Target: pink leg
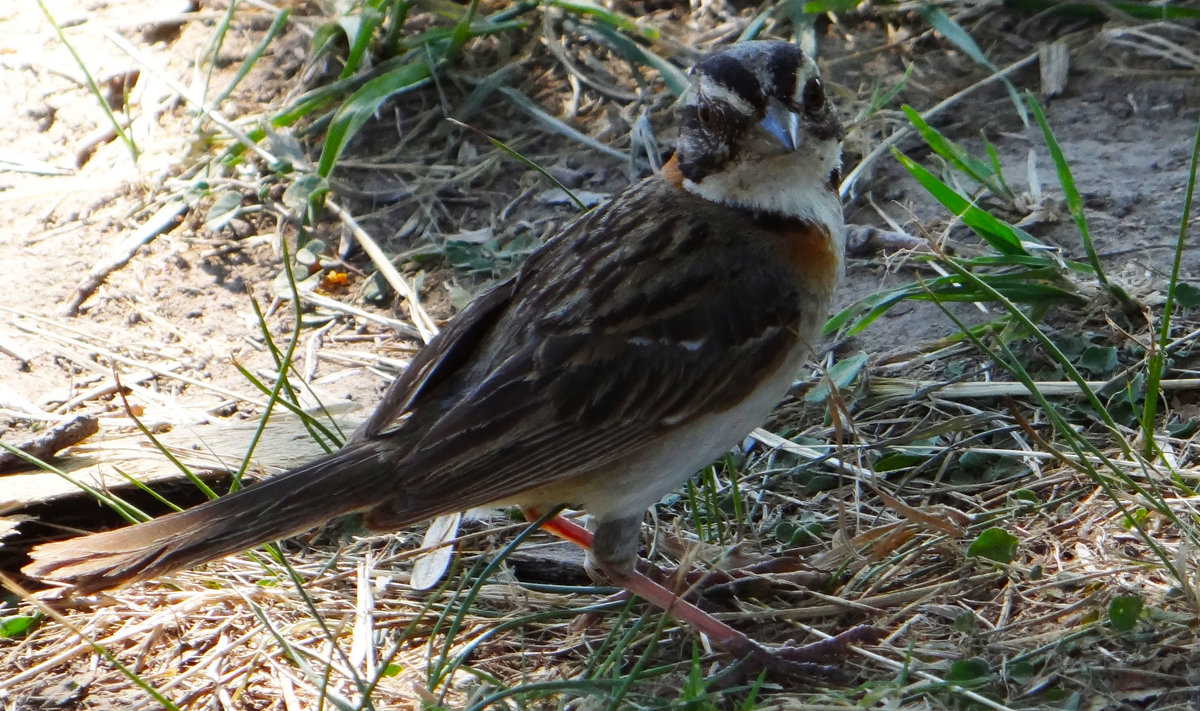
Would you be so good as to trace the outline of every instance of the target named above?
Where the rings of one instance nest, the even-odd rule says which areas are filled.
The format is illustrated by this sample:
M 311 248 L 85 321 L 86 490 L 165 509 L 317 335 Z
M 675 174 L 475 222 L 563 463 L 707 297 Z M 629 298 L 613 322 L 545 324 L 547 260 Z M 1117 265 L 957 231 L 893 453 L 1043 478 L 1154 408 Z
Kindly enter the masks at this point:
M 865 625 L 852 628 L 826 640 L 805 646 L 788 646 L 768 648 L 702 610 L 636 570 L 605 570 L 613 582 L 679 619 L 692 625 L 730 653 L 740 658 L 745 658 L 756 666 L 787 674 L 826 675 L 836 671 L 819 663 L 828 655 L 843 653 L 849 644 L 876 641 L 880 636 L 880 631 Z M 585 549 L 591 549 L 593 534 L 578 524 L 559 516 L 542 525 L 544 529 Z M 523 511 L 529 520 L 535 520 L 541 515 L 535 509 L 527 508 Z

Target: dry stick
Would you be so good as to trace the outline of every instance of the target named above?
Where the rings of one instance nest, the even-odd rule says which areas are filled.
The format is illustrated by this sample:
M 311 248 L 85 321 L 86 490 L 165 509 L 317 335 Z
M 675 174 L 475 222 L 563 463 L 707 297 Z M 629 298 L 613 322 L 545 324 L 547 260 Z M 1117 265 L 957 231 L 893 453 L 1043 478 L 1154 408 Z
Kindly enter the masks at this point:
M 422 340 L 427 344 L 439 330 L 420 303 L 415 290 L 394 267 L 387 256 L 370 235 L 360 226 L 352 215 L 327 197 L 325 205 L 351 232 L 375 266 L 388 282 L 406 301 L 411 318 Z
M 40 433 L 36 437 L 15 446 L 21 451 L 42 460 L 48 460 L 61 450 L 73 445 L 96 433 L 99 429 L 98 420 L 94 416 L 80 415 Z M 0 452 L 0 472 L 30 465 L 27 460 L 8 450 Z
M 772 619 L 797 621 L 807 619 L 819 619 L 844 614 L 847 609 L 864 606 L 875 609 L 882 610 L 919 599 L 956 587 L 963 587 L 991 582 L 1000 579 L 1003 574 L 991 572 L 973 575 L 967 578 L 909 587 L 891 592 L 867 596 L 855 600 L 843 599 L 831 604 L 810 605 L 780 610 L 772 610 L 768 613 L 755 611 L 748 616 L 768 614 Z M 712 615 L 721 620 L 739 620 L 747 618 L 748 612 L 716 612 Z
M 18 361 L 18 366 L 21 371 L 25 371 L 29 369 L 29 364 L 32 360 L 34 356 L 26 352 L 0 333 L 0 352 L 9 356 Z
M 316 306 L 343 313 L 390 328 L 408 337 L 419 338 L 426 340 L 418 329 L 407 323 L 379 315 L 336 300 L 311 291 L 301 290 L 300 294 L 301 300 Z
M 120 387 L 127 385 L 140 385 L 148 380 L 158 377 L 155 373 L 149 373 L 137 374 L 121 374 L 122 386 L 111 380 L 107 380 L 80 393 L 53 409 L 56 414 L 65 414 L 81 404 L 113 393 Z
M 867 154 L 845 177 L 838 191 L 843 199 L 851 192 L 855 183 L 869 164 L 875 161 L 892 147 L 914 133 L 915 129 L 910 126 L 900 129 L 886 138 Z M 1005 77 L 1037 59 L 1040 53 L 1035 51 L 1000 71 L 954 94 L 922 113 L 921 117 L 927 121 L 934 116 L 976 90 Z
M 182 199 L 171 199 L 136 231 L 129 235 L 107 260 L 98 264 L 92 269 L 68 304 L 63 307 L 62 314 L 69 317 L 77 315 L 79 308 L 106 279 L 109 275 L 129 262 L 139 248 L 170 228 L 178 217 L 188 208 Z
M 770 448 L 777 449 L 811 459 L 825 458 L 826 463 L 835 468 L 842 468 L 846 471 L 860 477 L 869 478 L 874 476 L 872 471 L 832 456 L 826 458 L 826 454 L 818 449 L 808 446 L 798 444 L 761 428 L 757 428 L 748 435 L 753 439 Z
M 1031 394 L 1023 383 L 1013 382 L 949 383 L 942 385 L 935 381 L 876 378 L 870 383 L 869 392 L 872 396 L 910 396 L 916 392 L 929 390 L 946 399 L 970 398 L 1019 397 Z M 1035 382 L 1041 393 L 1047 396 L 1061 396 L 1076 395 L 1082 392 L 1077 383 L 1070 381 Z M 1200 389 L 1200 378 L 1161 380 L 1160 385 L 1162 391 L 1184 391 Z M 1089 381 L 1085 384 L 1095 392 L 1109 384 L 1103 381 Z

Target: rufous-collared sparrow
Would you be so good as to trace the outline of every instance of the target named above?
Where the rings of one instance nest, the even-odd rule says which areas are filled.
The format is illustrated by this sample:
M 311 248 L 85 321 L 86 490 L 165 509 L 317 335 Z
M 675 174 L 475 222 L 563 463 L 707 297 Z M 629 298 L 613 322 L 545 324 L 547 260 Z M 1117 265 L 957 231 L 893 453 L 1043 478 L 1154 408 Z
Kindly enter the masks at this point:
M 745 42 L 708 55 L 697 64 L 677 109 L 681 131 L 674 154 L 661 171 L 579 218 L 528 258 L 516 274 L 478 297 L 414 359 L 351 442 L 335 453 L 206 504 L 131 527 L 38 546 L 27 574 L 69 582 L 84 593 L 165 574 L 310 529 L 336 516 L 361 511 L 367 528 L 384 532 L 443 513 L 492 504 L 519 504 L 530 514 L 566 503 L 581 505 L 595 520 L 594 534 L 560 518 L 548 528 L 589 548 L 596 564 L 615 582 L 695 625 L 733 653 L 787 672 L 829 650 L 824 646 L 765 648 L 647 579 L 636 570 L 639 530 L 646 508 L 727 451 L 763 420 L 789 388 L 825 318 L 842 269 L 844 230 L 838 191 L 842 130 L 812 60 L 791 43 Z

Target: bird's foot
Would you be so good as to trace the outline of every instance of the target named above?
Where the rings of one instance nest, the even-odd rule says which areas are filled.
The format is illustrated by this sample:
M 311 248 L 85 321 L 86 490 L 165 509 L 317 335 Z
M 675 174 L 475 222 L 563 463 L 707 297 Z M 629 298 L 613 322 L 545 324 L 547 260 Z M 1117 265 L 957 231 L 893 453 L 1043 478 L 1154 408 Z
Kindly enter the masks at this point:
M 766 671 L 775 676 L 788 677 L 819 678 L 824 680 L 841 681 L 849 678 L 843 667 L 829 663 L 830 657 L 844 655 L 852 644 L 874 644 L 884 637 L 884 631 L 868 625 L 860 625 L 844 631 L 835 636 L 808 645 L 796 645 L 789 643 L 775 647 L 763 645 L 748 638 L 739 639 L 727 645 L 730 652 L 742 659 L 731 672 L 738 680 Z
M 673 570 L 660 568 L 646 559 L 638 559 L 637 570 L 683 597 L 703 607 L 710 603 L 721 604 L 744 597 L 757 597 L 762 598 L 774 595 L 781 591 L 819 587 L 827 583 L 830 578 L 828 574 L 803 568 L 796 561 L 782 558 L 769 560 L 730 569 L 686 570 L 677 569 Z

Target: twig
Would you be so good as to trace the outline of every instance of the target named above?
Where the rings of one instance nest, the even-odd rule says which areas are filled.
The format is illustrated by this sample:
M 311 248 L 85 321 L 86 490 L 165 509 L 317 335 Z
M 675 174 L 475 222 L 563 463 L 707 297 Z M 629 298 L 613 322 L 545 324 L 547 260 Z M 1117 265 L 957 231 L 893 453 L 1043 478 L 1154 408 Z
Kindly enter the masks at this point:
M 9 356 L 18 361 L 19 369 L 26 372 L 29 368 L 29 364 L 33 357 L 3 335 L 0 335 L 0 352 Z
M 83 347 L 93 354 L 135 367 L 143 368 L 159 376 L 171 379 L 217 393 L 226 397 L 260 407 L 266 407 L 266 403 L 260 400 L 254 399 L 215 384 L 180 374 L 169 369 L 122 355 L 110 349 L 90 344 L 82 344 L 75 340 L 34 326 L 18 324 L 18 327 L 61 343 L 78 347 Z
M 61 450 L 73 445 L 96 433 L 99 428 L 98 421 L 94 416 L 80 415 L 57 425 L 33 438 L 15 446 L 19 450 L 40 460 L 48 460 Z M 0 472 L 26 467 L 29 461 L 8 450 L 0 452 Z
M 381 316 L 311 291 L 301 290 L 300 295 L 302 300 L 315 306 L 348 314 L 364 320 L 373 322 L 394 330 L 408 337 L 420 337 L 425 340 L 419 330 L 412 325 L 398 320 Z
M 439 330 L 420 303 L 415 290 L 394 267 L 387 256 L 370 235 L 360 226 L 352 215 L 327 197 L 325 204 L 328 209 L 335 214 L 352 233 L 372 262 L 388 282 L 406 301 L 410 316 L 422 340 L 427 344 Z
M 910 396 L 916 392 L 928 390 L 937 393 L 938 397 L 949 399 L 1016 397 L 1030 395 L 1029 390 L 1020 382 L 947 383 L 943 385 L 933 381 L 876 378 L 871 381 L 869 388 L 870 395 L 879 397 Z M 1081 394 L 1079 386 L 1072 381 L 1035 382 L 1041 394 L 1048 396 L 1065 396 Z M 1200 378 L 1182 378 L 1160 381 L 1161 391 L 1184 391 L 1200 389 Z M 1090 390 L 1098 391 L 1110 383 L 1102 381 L 1090 381 L 1085 383 Z
M 136 231 L 131 234 L 114 252 L 107 260 L 93 267 L 73 297 L 62 310 L 62 314 L 69 317 L 77 315 L 79 308 L 108 277 L 111 273 L 121 268 L 130 261 L 139 248 L 172 227 L 177 219 L 187 208 L 186 202 L 177 197 L 173 197 Z

